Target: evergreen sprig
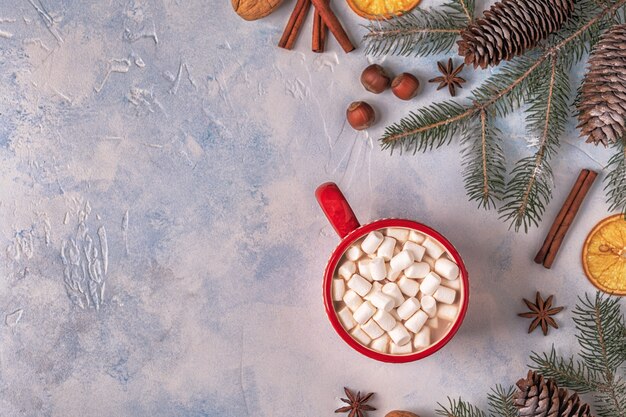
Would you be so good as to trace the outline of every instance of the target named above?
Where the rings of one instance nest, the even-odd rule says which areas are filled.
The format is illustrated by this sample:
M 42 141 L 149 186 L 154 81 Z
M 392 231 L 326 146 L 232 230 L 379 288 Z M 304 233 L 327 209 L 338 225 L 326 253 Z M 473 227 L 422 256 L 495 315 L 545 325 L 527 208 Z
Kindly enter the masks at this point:
M 600 417 L 626 417 L 626 383 L 623 376 L 618 375 L 622 366 L 626 361 L 626 322 L 622 312 L 619 298 L 605 296 L 598 292 L 594 299 L 587 296 L 579 299 L 579 303 L 573 311 L 575 325 L 578 332 L 576 336 L 580 347 L 580 361 L 573 358 L 566 359 L 558 356 L 554 348 L 548 353 L 541 354 L 533 353 L 531 357 L 532 367 L 547 377 L 554 378 L 557 384 L 581 392 L 593 392 L 596 408 Z
M 471 201 L 477 201 L 480 207 L 487 209 L 496 207 L 496 200 L 500 200 L 502 194 L 504 190 L 506 173 L 504 152 L 501 147 L 501 134 L 498 129 L 493 126 L 493 122 L 485 111 L 481 111 L 478 116 L 471 119 L 471 123 L 465 131 L 462 137 L 463 148 L 462 152 L 464 169 L 463 174 L 467 193 Z
M 552 196 L 552 174 L 550 163 L 557 153 L 559 138 L 570 115 L 569 106 L 571 100 L 568 73 L 571 67 L 582 59 L 605 30 L 617 19 L 623 19 L 626 0 L 578 0 L 572 17 L 562 30 L 553 35 L 540 47 L 503 65 L 480 86 L 472 91 L 469 102 L 448 101 L 432 104 L 413 112 L 393 125 L 388 126 L 381 139 L 383 149 L 425 151 L 451 143 L 455 136 L 465 133 L 462 137 L 465 184 L 469 199 L 478 201 L 481 207 L 494 208 L 499 197 L 498 188 L 502 179 L 500 164 L 504 161 L 495 131 L 487 131 L 493 122 L 493 117 L 503 117 L 524 104 L 528 104 L 526 119 L 528 131 L 533 139 L 530 144 L 533 154 L 517 161 L 502 195 L 503 204 L 499 209 L 500 216 L 518 231 L 538 225 Z M 467 3 L 456 0 L 448 3 L 440 10 L 422 11 L 383 23 L 376 23 L 377 27 L 387 27 L 390 32 L 373 32 L 373 25 L 366 37 L 369 53 L 421 54 L 448 51 L 454 44 L 449 35 L 432 31 L 420 32 L 428 26 L 441 23 L 436 16 L 455 19 L 454 24 L 446 21 L 447 29 L 458 29 L 463 19 L 466 24 L 471 15 L 464 14 L 461 4 Z M 626 153 L 617 153 L 609 165 L 610 173 L 607 187 L 612 208 L 623 209 L 626 215 L 626 189 L 623 185 Z M 478 127 L 478 132 L 466 133 L 468 127 Z M 424 33 L 428 34 L 427 43 L 419 43 Z M 483 124 L 483 115 L 490 124 Z M 490 154 L 481 154 L 482 149 Z
M 513 396 L 515 392 L 514 387 L 504 388 L 498 384 L 488 395 L 488 403 L 489 409 L 488 414 L 479 408 L 462 399 L 463 398 L 455 399 L 448 398 L 448 406 L 438 403 L 439 407 L 435 414 L 446 417 L 518 417 L 518 411 L 514 404 Z
M 619 211 L 623 213 L 626 219 L 626 142 L 622 141 L 612 145 L 615 152 L 609 161 L 606 168 L 609 173 L 605 180 L 605 188 L 610 206 L 610 211 Z
M 526 233 L 531 225 L 538 225 L 548 203 L 551 199 L 553 179 L 552 171 L 549 163 L 559 146 L 559 138 L 563 131 L 569 116 L 569 107 L 570 89 L 569 78 L 558 57 L 555 53 L 551 57 L 549 66 L 545 72 L 537 72 L 544 75 L 539 77 L 530 94 L 529 101 L 532 103 L 526 111 L 526 121 L 529 132 L 533 137 L 532 148 L 536 149 L 532 156 L 521 159 L 516 165 L 512 172 L 512 177 L 507 185 L 503 199 L 504 203 L 500 209 L 501 217 L 512 224 L 516 231 L 523 227 Z
M 447 53 L 453 48 L 461 30 L 465 28 L 473 18 L 474 8 L 474 0 L 452 0 L 442 5 L 439 9 L 427 9 L 417 8 L 412 12 L 393 19 L 372 21 L 366 28 L 368 32 L 364 37 L 367 54 L 377 56 L 389 54 L 407 56 L 412 55 L 423 56 L 440 53 Z

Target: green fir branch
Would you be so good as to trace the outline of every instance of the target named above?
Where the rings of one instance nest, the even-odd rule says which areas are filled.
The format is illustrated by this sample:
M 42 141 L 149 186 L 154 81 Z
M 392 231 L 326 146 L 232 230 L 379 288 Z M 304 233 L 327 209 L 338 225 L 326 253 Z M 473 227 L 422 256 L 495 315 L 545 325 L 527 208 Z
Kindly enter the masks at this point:
M 478 87 L 471 92 L 473 102 L 479 103 L 484 108 L 488 108 L 499 117 L 504 117 L 520 106 L 527 98 L 529 89 L 532 85 L 536 84 L 538 71 L 542 66 L 545 67 L 544 59 L 535 51 L 507 62 L 500 65 L 498 72 L 493 75 L 486 80 Z
M 558 136 L 563 130 L 569 93 L 566 71 L 579 61 L 596 41 L 610 20 L 624 13 L 625 0 L 606 0 L 611 4 L 605 8 L 599 7 L 594 0 L 578 0 L 574 16 L 560 32 L 549 39 L 544 46 L 501 66 L 498 71 L 480 86 L 472 91 L 470 104 L 451 101 L 433 104 L 412 113 L 386 129 L 381 141 L 383 149 L 425 151 L 450 143 L 455 135 L 474 123 L 482 112 L 499 117 L 505 116 L 523 103 L 530 103 L 530 112 L 527 118 L 529 130 L 538 136 L 535 154 L 519 161 L 513 170 L 504 197 L 505 204 L 500 209 L 501 218 L 511 222 L 516 231 L 522 228 L 527 231 L 530 226 L 538 224 L 551 197 L 552 174 L 549 162 L 558 148 Z M 392 51 L 407 53 L 407 48 L 414 48 L 398 40 L 406 26 L 392 28 L 390 33 L 377 32 L 381 35 L 375 48 L 380 54 Z M 623 186 L 618 190 L 613 184 L 622 185 L 624 163 L 621 155 L 612 159 L 611 169 L 623 169 L 612 176 L 612 182 L 606 187 L 614 192 L 609 196 L 611 202 L 617 202 L 617 207 L 626 213 L 626 191 Z M 546 75 L 553 76 L 557 88 L 551 95 L 547 89 Z M 468 195 L 474 200 L 476 195 L 471 183 L 466 179 Z M 430 42 L 434 42 L 443 36 L 434 35 Z M 463 17 L 458 8 L 454 13 Z M 383 24 L 395 25 L 394 20 Z
M 533 352 L 530 359 L 533 363 L 530 367 L 536 370 L 544 376 L 555 380 L 558 385 L 566 386 L 580 393 L 585 393 L 595 391 L 599 384 L 596 373 L 589 368 L 583 361 L 576 360 L 572 357 L 566 359 L 557 355 L 554 345 L 550 352 L 541 354 Z
M 448 398 L 449 405 L 445 406 L 438 402 L 440 408 L 436 410 L 436 414 L 440 416 L 449 417 L 487 417 L 486 413 L 478 408 L 469 403 L 464 401 L 460 398 L 457 400 Z
M 462 152 L 464 169 L 463 173 L 467 194 L 471 201 L 477 201 L 480 208 L 489 209 L 496 207 L 496 200 L 500 200 L 505 184 L 504 176 L 506 172 L 504 155 L 501 145 L 501 135 L 483 109 L 478 116 L 471 119 L 471 123 L 464 132 L 462 139 L 463 148 Z
M 605 189 L 610 207 L 609 208 L 610 211 L 620 211 L 626 219 L 626 141 L 621 141 L 613 145 L 615 154 L 610 159 L 606 168 L 609 173 L 605 180 Z
M 594 298 L 589 297 L 579 298 L 579 302 L 573 312 L 573 319 L 576 325 L 578 342 L 581 348 L 579 361 L 572 358 L 566 359 L 557 355 L 554 346 L 549 353 L 539 354 L 533 353 L 530 359 L 533 363 L 532 367 L 548 378 L 554 378 L 558 385 L 583 393 L 593 393 L 598 417 L 626 417 L 626 381 L 618 374 L 626 360 L 625 346 L 626 342 L 626 322 L 621 310 L 620 299 L 603 295 L 598 291 Z
M 366 54 L 377 56 L 385 55 L 422 56 L 449 52 L 455 45 L 461 30 L 467 27 L 473 16 L 474 6 L 474 0 L 452 0 L 437 9 L 431 8 L 430 9 L 416 8 L 411 12 L 392 19 L 372 21 L 366 28 L 368 32 L 363 39 L 366 46 Z
M 570 88 L 568 75 L 560 63 L 557 56 L 553 55 L 550 61 L 550 67 L 544 80 L 538 80 L 537 88 L 533 92 L 534 99 L 527 112 L 527 126 L 530 133 L 538 135 L 537 141 L 533 146 L 536 150 L 533 156 L 524 158 L 518 162 L 512 172 L 512 177 L 507 185 L 503 199 L 505 204 L 499 210 L 502 219 L 510 222 L 517 232 L 522 226 L 526 233 L 531 225 L 538 226 L 547 205 L 552 197 L 552 189 L 553 177 L 549 163 L 559 145 L 559 137 L 562 133 L 569 116 L 569 100 Z
M 500 385 L 497 385 L 488 396 L 489 410 L 490 416 L 495 417 L 519 417 L 518 409 L 515 407 L 514 402 L 515 387 L 512 386 L 506 389 Z
M 573 318 L 578 332 L 578 339 L 581 350 L 580 356 L 590 369 L 601 374 L 609 381 L 612 377 L 616 369 L 620 367 L 624 361 L 623 348 L 623 341 L 624 317 L 621 311 L 619 299 L 606 297 L 597 292 L 595 299 L 590 299 L 588 295 L 584 298 L 579 298 L 580 302 L 573 311 Z
M 579 0 L 575 2 L 574 12 L 571 17 L 560 31 L 550 36 L 548 43 L 549 47 L 554 47 L 558 46 L 560 58 L 565 68 L 569 70 L 591 52 L 594 46 L 599 40 L 604 31 L 610 27 L 613 23 L 614 17 L 620 8 L 611 8 L 615 3 L 604 2 L 604 6 L 600 6 L 597 2 L 602 0 Z M 563 41 L 571 37 L 570 41 L 563 43 Z M 598 10 L 603 10 L 602 14 L 598 15 Z M 580 28 L 586 28 L 581 31 Z
M 454 134 L 461 133 L 467 124 L 467 115 L 474 113 L 473 108 L 469 109 L 453 101 L 448 101 L 428 106 L 411 113 L 399 122 L 387 127 L 381 140 L 383 149 L 391 149 L 392 153 L 396 148 L 404 151 L 423 152 L 437 148 L 449 143 Z

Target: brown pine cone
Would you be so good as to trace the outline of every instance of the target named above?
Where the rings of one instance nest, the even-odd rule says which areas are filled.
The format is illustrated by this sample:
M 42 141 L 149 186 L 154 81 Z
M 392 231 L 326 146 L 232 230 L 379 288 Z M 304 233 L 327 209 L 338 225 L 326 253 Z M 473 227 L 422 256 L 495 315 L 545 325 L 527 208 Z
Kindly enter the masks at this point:
M 593 417 L 588 404 L 581 402 L 577 394 L 569 396 L 567 390 L 558 388 L 558 387 L 553 379 L 546 379 L 541 375 L 533 371 L 529 371 L 527 377 L 518 381 L 517 384 L 518 390 L 514 397 L 514 404 L 518 408 L 520 417 Z
M 503 60 L 509 60 L 536 46 L 542 40 L 552 33 L 559 30 L 571 16 L 574 8 L 574 0 L 503 0 L 496 3 L 488 10 L 484 12 L 483 18 L 478 19 L 461 32 L 462 39 L 458 41 L 459 49 L 459 55 L 464 56 L 466 65 L 473 64 L 475 68 L 479 67 L 484 68 L 490 65 L 495 66 Z
M 602 144 L 606 146 L 610 143 L 614 143 L 626 137 L 626 25 L 618 25 L 606 32 L 594 49 L 589 60 L 589 68 L 583 82 L 578 108 L 579 112 L 578 117 L 582 135 L 587 136 L 587 143 Z

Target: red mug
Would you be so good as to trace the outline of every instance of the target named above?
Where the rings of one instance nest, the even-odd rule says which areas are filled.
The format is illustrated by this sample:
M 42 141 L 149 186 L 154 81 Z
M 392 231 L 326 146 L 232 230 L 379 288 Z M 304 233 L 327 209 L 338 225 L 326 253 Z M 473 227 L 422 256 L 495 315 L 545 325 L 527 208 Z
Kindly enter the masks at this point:
M 414 221 L 402 219 L 381 219 L 361 226 L 345 197 L 335 183 L 329 182 L 319 186 L 316 191 L 316 198 L 327 218 L 341 239 L 331 256 L 325 269 L 323 284 L 323 296 L 326 313 L 334 329 L 343 340 L 355 350 L 368 357 L 382 362 L 399 363 L 412 362 L 426 357 L 436 352 L 449 342 L 457 332 L 462 323 L 467 311 L 469 300 L 469 289 L 468 274 L 463 261 L 455 247 L 442 235 L 429 227 Z M 344 329 L 337 316 L 333 303 L 331 292 L 331 286 L 334 274 L 338 264 L 345 252 L 352 244 L 372 231 L 390 227 L 405 228 L 415 230 L 438 241 L 448 252 L 459 267 L 462 282 L 459 312 L 456 319 L 446 334 L 428 348 L 418 352 L 402 355 L 397 355 L 378 352 L 360 344 Z

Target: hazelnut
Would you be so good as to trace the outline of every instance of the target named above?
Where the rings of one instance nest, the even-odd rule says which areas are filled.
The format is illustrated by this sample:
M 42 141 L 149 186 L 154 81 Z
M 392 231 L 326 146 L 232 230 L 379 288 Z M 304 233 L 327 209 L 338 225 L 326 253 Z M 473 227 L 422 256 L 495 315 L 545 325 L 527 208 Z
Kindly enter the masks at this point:
M 374 123 L 375 119 L 375 112 L 373 108 L 367 103 L 362 101 L 358 101 L 350 104 L 348 108 L 346 113 L 347 119 L 350 125 L 356 130 L 363 130 L 368 128 Z
M 398 410 L 394 410 L 386 414 L 385 417 L 419 417 L 418 415 L 411 412 Z
M 389 86 L 391 81 L 390 78 L 385 71 L 383 67 L 377 64 L 372 64 L 363 70 L 362 74 L 360 79 L 362 84 L 367 91 L 377 94 L 379 94 L 386 90 Z
M 410 100 L 416 96 L 420 85 L 419 81 L 416 77 L 409 73 L 402 73 L 394 78 L 391 85 L 392 91 L 397 97 L 403 100 Z

